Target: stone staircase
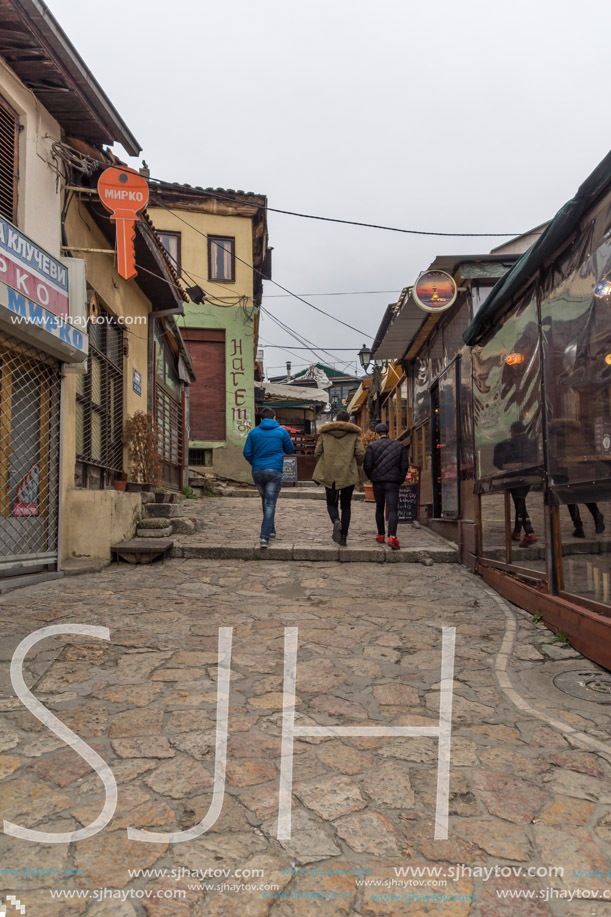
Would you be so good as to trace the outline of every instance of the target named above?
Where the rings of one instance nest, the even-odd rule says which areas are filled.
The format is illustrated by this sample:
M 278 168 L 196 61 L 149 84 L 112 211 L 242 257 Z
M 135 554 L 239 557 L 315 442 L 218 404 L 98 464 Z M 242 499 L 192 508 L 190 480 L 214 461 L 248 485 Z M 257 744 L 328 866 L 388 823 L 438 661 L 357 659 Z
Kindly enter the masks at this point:
M 136 533 L 137 537 L 150 538 L 167 538 L 173 535 L 192 535 L 204 529 L 204 521 L 200 518 L 186 515 L 183 508 L 183 503 L 172 504 L 160 503 L 162 504 L 148 502 L 143 507 L 144 517 L 138 525 Z
M 426 565 L 441 563 L 456 563 L 459 559 L 456 545 L 446 541 L 427 529 L 405 526 L 400 534 L 402 549 L 394 552 L 387 546 L 374 543 L 373 506 L 364 503 L 364 494 L 355 495 L 359 503 L 353 509 L 354 534 L 349 537 L 349 547 L 341 548 L 330 540 L 326 508 L 318 502 L 324 498 L 324 489 L 307 486 L 282 489 L 286 500 L 285 509 L 278 510 L 281 531 L 278 540 L 265 549 L 261 549 L 256 533 L 259 529 L 261 512 L 258 492 L 253 488 L 228 488 L 223 495 L 172 504 L 147 502 L 143 506 L 143 517 L 138 524 L 135 538 L 122 544 L 120 556 L 128 560 L 128 555 L 160 553 L 162 548 L 170 557 L 188 559 L 240 559 L 244 560 L 394 563 L 420 563 Z M 296 501 L 306 501 L 301 507 Z

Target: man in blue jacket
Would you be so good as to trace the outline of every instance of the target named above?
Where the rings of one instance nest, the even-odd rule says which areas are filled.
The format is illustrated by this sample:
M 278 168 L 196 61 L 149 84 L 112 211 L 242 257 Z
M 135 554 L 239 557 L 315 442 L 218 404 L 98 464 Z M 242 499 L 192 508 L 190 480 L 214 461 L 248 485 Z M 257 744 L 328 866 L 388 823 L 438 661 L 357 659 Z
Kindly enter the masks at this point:
M 261 548 L 269 547 L 269 539 L 276 536 L 274 519 L 277 499 L 282 485 L 284 455 L 290 455 L 295 452 L 295 448 L 286 429 L 279 425 L 271 408 L 264 408 L 261 413 L 261 423 L 249 432 L 243 452 L 244 456 L 251 466 L 253 479 L 262 499 L 263 517 L 260 538 Z

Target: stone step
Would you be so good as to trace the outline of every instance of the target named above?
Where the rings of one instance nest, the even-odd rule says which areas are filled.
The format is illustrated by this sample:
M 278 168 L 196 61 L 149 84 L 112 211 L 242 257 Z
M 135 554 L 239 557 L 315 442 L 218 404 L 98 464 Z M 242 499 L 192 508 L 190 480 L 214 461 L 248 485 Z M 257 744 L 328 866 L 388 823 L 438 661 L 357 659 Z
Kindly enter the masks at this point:
M 171 523 L 167 519 L 161 518 L 145 518 L 138 523 L 138 527 L 142 529 L 158 530 L 167 528 Z
M 152 503 L 148 503 L 144 508 L 147 518 L 159 518 L 168 519 L 181 515 L 181 508 L 178 504 Z
M 137 527 L 136 534 L 138 538 L 153 538 L 166 539 L 172 535 L 172 526 L 168 524 L 164 527 L 150 528 L 141 527 L 140 525 Z M 150 522 L 155 520 L 144 520 L 144 522 L 148 521 Z
M 391 550 L 387 546 L 363 547 L 316 546 L 304 544 L 278 543 L 262 549 L 258 543 L 245 542 L 229 544 L 215 543 L 201 544 L 184 542 L 174 544 L 171 556 L 186 559 L 241 559 L 245 560 L 347 562 L 390 563 L 421 563 L 425 565 L 444 563 L 457 563 L 459 559 L 457 549 L 451 546 L 441 545 L 430 545 L 411 548 L 403 548 L 397 551 Z

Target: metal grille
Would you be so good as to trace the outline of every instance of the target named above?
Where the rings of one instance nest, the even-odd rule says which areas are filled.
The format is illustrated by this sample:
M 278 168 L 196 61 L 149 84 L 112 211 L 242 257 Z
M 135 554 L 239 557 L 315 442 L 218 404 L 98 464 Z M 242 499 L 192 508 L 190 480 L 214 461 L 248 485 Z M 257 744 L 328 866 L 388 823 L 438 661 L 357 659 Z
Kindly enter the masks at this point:
M 189 450 L 189 465 L 196 467 L 207 467 L 212 465 L 212 449 L 205 449 L 193 448 Z
M 57 557 L 58 537 L 60 401 L 61 387 L 59 364 L 42 352 L 0 331 L 0 575 L 15 573 L 39 561 L 42 566 Z
M 123 446 L 122 442 L 123 406 L 123 331 L 103 309 L 95 321 L 89 322 L 89 355 L 86 375 L 77 375 L 76 420 L 76 454 L 77 458 L 76 481 L 77 485 L 96 489 L 112 483 L 113 478 L 123 470 Z
M 163 482 L 180 489 L 181 476 L 182 448 L 182 413 L 181 404 L 173 398 L 158 384 L 156 388 L 156 407 L 155 420 L 158 432 L 159 452 L 162 462 L 162 476 Z
M 18 129 L 19 124 L 16 112 L 0 96 L 0 214 L 14 223 L 16 212 L 17 184 L 17 171 Z

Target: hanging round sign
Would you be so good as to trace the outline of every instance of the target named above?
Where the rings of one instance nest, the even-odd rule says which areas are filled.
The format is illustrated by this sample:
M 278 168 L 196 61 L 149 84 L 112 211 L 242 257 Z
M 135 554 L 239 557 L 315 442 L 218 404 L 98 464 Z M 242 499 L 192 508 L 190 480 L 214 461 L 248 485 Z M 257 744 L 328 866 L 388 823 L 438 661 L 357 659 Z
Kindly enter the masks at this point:
M 425 311 L 433 313 L 441 312 L 449 308 L 456 301 L 457 289 L 454 279 L 446 272 L 439 270 L 429 270 L 420 274 L 412 290 L 412 296 L 417 305 Z

